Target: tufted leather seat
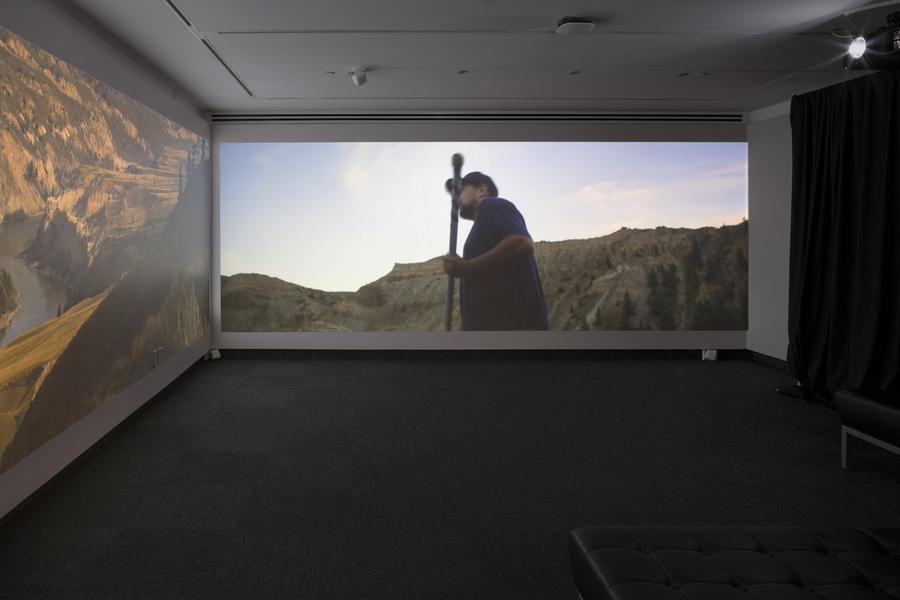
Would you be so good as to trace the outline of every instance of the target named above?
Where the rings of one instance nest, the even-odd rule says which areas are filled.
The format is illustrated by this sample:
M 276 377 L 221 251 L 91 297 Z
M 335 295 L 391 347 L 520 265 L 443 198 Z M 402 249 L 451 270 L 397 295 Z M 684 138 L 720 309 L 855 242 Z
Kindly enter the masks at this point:
M 572 531 L 570 538 L 570 555 L 576 586 L 584 600 L 849 600 L 900 599 L 900 529 L 712 528 L 584 527 Z

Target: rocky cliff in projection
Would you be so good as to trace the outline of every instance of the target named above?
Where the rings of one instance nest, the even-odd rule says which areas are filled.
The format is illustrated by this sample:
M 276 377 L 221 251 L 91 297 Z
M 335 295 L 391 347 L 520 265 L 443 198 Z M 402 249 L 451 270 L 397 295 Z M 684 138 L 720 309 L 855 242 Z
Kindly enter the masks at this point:
M 556 330 L 729 330 L 747 329 L 748 230 L 746 221 L 740 224 L 694 229 L 623 229 L 599 238 L 534 243 L 535 253 L 550 317 L 550 328 Z M 259 274 L 237 274 L 221 278 L 222 331 L 299 331 L 308 330 L 361 331 L 437 331 L 443 329 L 446 280 L 439 257 L 422 263 L 397 264 L 388 274 L 352 292 L 325 292 Z M 454 323 L 459 328 L 458 307 Z
M 85 314 L 68 338 L 57 342 L 58 347 L 48 354 L 39 381 L 22 380 L 10 389 L 20 397 L 14 435 L 9 438 L 0 460 L 0 472 L 13 465 L 78 419 L 92 411 L 112 395 L 152 370 L 152 352 L 161 347 L 160 357 L 164 361 L 208 333 L 208 259 L 197 242 L 197 232 L 208 226 L 208 176 L 202 168 L 188 180 L 183 199 L 171 214 L 160 238 L 122 277 L 95 299 L 86 299 L 47 325 L 71 319 L 70 314 L 83 305 Z M 0 360 L 20 360 L 22 364 L 17 373 L 28 372 L 29 363 L 20 356 L 34 360 L 28 344 L 30 333 L 17 338 L 9 347 L 0 350 Z
M 4 331 L 20 306 L 19 301 L 19 293 L 13 283 L 11 275 L 6 269 L 0 268 L 0 331 Z
M 28 215 L 43 214 L 48 198 L 79 187 L 82 176 L 93 180 L 92 173 L 126 172 L 129 168 L 172 168 L 173 151 L 184 152 L 183 146 L 200 142 L 197 136 L 50 54 L 0 28 L 0 149 L 0 221 L 9 213 L 21 211 Z
M 23 310 L 13 315 L 8 335 L 0 338 L 0 473 L 151 370 L 153 350 L 162 346 L 161 359 L 172 356 L 208 333 L 208 224 L 209 164 L 206 140 L 12 34 L 0 28 L 0 228 L 14 244 L 0 243 L 0 265 L 12 265 L 12 287 L 20 277 Z

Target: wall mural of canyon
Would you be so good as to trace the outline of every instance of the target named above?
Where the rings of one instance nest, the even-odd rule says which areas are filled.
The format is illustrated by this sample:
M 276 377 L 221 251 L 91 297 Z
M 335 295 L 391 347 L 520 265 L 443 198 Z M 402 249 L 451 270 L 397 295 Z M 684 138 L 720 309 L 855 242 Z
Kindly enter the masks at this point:
M 221 331 L 250 332 L 331 331 L 443 331 L 447 280 L 440 256 L 447 252 L 450 205 L 443 183 L 451 175 L 450 156 L 457 151 L 466 157 L 463 173 L 476 170 L 492 176 L 500 196 L 512 202 L 524 218 L 531 237 L 551 330 L 744 330 L 748 323 L 747 144 L 743 143 L 474 142 L 380 143 L 229 143 L 221 145 Z M 460 220 L 458 249 L 460 255 L 473 221 Z M 457 285 L 454 330 L 461 325 Z
M 0 472 L 4 471 L 151 370 L 157 353 L 160 363 L 209 333 L 209 168 L 208 141 L 0 27 L 0 331 Z

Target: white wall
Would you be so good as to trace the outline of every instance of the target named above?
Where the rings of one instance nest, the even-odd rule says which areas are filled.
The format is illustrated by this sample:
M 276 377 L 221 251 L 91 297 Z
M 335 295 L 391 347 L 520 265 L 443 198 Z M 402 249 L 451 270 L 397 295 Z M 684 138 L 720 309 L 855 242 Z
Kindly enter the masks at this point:
M 747 336 L 747 349 L 782 360 L 786 359 L 787 349 L 788 290 L 792 164 L 791 131 L 787 104 L 768 111 L 761 111 L 751 117 L 748 127 L 749 182 L 749 326 Z
M 0 4 L 0 26 L 46 50 L 187 128 L 207 138 L 210 132 L 208 120 L 200 109 L 189 102 L 171 83 L 161 78 L 125 52 L 105 40 L 96 32 L 49 0 L 3 0 Z M 0 518 L 8 513 L 177 377 L 209 350 L 210 340 L 208 335 L 163 363 L 158 368 L 109 399 L 100 406 L 0 475 Z M 208 236 L 207 230 L 199 235 Z

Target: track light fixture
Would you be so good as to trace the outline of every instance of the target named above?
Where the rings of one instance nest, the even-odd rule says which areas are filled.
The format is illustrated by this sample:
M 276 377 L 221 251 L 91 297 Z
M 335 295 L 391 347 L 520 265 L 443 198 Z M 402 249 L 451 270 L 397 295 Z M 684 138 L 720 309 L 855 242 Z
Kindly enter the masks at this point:
M 874 31 L 857 33 L 852 40 L 844 59 L 844 69 L 879 70 L 900 70 L 900 12 L 893 12 L 887 16 L 887 25 Z
M 857 36 L 851 43 L 849 47 L 848 54 L 853 60 L 861 58 L 865 54 L 867 47 L 867 43 L 866 38 L 862 36 Z

